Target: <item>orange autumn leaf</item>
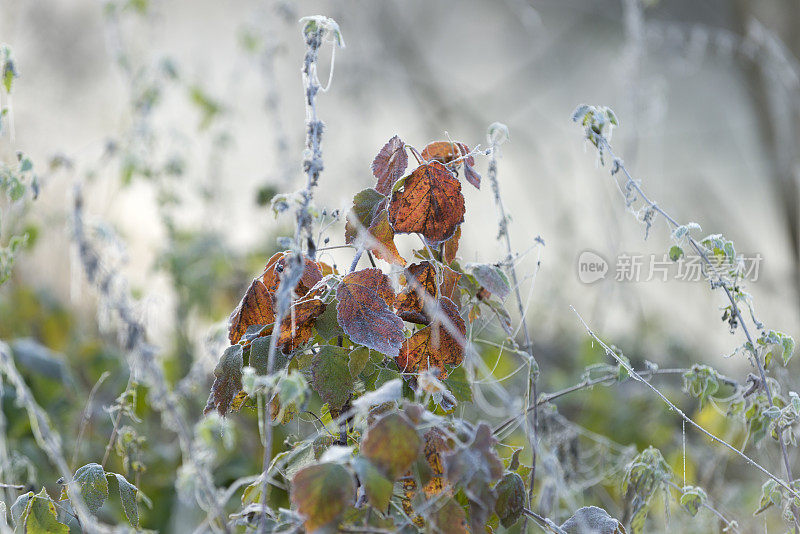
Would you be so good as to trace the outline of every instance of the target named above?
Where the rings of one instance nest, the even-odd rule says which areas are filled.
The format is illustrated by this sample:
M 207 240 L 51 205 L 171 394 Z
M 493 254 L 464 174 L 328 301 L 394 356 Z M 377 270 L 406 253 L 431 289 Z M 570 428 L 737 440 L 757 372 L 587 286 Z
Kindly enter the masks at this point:
M 469 153 L 469 149 L 464 143 L 445 141 L 436 141 L 428 144 L 423 150 L 421 154 L 422 158 L 428 161 L 438 161 L 446 165 L 465 154 Z
M 397 249 L 394 240 L 394 231 L 388 220 L 388 215 L 386 210 L 382 210 L 373 220 L 368 229 L 368 233 L 376 242 L 369 247 L 376 257 L 385 261 L 399 265 L 404 266 L 406 262 Z
M 391 191 L 394 184 L 404 173 L 408 162 L 408 156 L 405 150 L 405 144 L 398 136 L 394 136 L 384 145 L 375 158 L 372 164 L 372 171 L 377 181 L 375 189 L 383 195 L 388 195 Z
M 403 343 L 399 355 L 396 359 L 399 369 L 406 373 L 417 373 L 430 368 L 438 368 L 442 379 L 448 375 L 445 365 L 457 365 L 462 362 L 464 350 L 463 346 L 466 333 L 466 326 L 455 305 L 450 299 L 444 297 L 439 300 L 440 312 L 431 324 L 421 329 Z M 447 321 L 460 334 L 454 337 L 450 332 L 447 326 Z
M 305 296 L 295 301 L 289 313 L 282 321 L 277 344 L 285 354 L 289 354 L 298 347 L 309 341 L 313 335 L 316 319 L 325 312 L 326 305 L 314 292 L 310 292 Z
M 420 296 L 420 291 L 424 289 L 433 300 L 443 296 L 451 299 L 454 303 L 460 300 L 459 291 L 457 287 L 461 274 L 445 266 L 441 266 L 441 280 L 438 280 L 436 269 L 430 261 L 423 262 L 409 265 L 405 273 L 406 287 L 397 296 L 396 301 L 397 315 L 407 321 L 422 324 L 428 324 L 430 320 L 425 312 L 425 301 Z
M 358 240 L 358 246 L 365 246 L 374 253 L 380 259 L 400 265 L 405 265 L 405 260 L 399 253 L 394 242 L 394 231 L 388 221 L 386 206 L 389 199 L 374 189 L 365 189 L 354 196 L 352 207 L 346 218 L 345 231 L 345 242 L 350 245 Z
M 396 357 L 403 342 L 403 321 L 392 312 L 391 307 L 394 302 L 395 295 L 388 278 L 378 269 L 373 268 L 354 272 L 344 277 L 337 289 L 337 317 L 340 325 L 353 342 L 363 345 L 391 357 Z
M 337 273 L 336 269 L 332 266 L 322 261 L 318 261 L 317 264 L 323 277 L 328 275 Z
M 272 296 L 260 279 L 254 279 L 237 307 L 232 313 L 229 319 L 229 340 L 236 345 L 246 332 L 248 327 L 254 325 L 266 325 L 274 322 L 274 316 Z
M 437 141 L 429 144 L 422 151 L 421 156 L 427 161 L 435 160 L 444 164 L 454 171 L 463 166 L 465 177 L 475 188 L 480 189 L 481 175 L 474 170 L 475 161 L 472 156 L 466 157 L 451 165 L 453 161 L 463 157 L 470 153 L 469 147 L 465 143 L 445 141 Z
M 460 183 L 442 163 L 434 161 L 418 166 L 405 180 L 403 191 L 394 191 L 389 207 L 388 216 L 395 233 L 420 233 L 431 243 L 438 244 L 452 237 L 459 225 L 464 221 L 465 205 Z
M 286 267 L 286 262 L 292 257 L 292 252 L 285 251 L 274 254 L 268 261 L 262 276 L 262 280 L 267 289 L 272 293 L 276 292 L 280 284 L 280 275 Z M 304 256 L 304 270 L 300 280 L 295 288 L 295 292 L 300 295 L 306 294 L 315 284 L 321 280 L 322 274 L 319 266 L 309 258 Z

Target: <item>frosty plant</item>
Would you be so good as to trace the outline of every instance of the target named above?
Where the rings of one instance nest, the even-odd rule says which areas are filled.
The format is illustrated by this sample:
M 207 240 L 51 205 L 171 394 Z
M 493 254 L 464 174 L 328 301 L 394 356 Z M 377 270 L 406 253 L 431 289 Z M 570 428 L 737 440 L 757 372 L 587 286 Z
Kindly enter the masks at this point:
M 737 254 L 733 242 L 718 233 L 698 240 L 691 234 L 701 229 L 697 223 L 681 224 L 646 195 L 640 183 L 632 177 L 621 158 L 615 156 L 609 140 L 612 127 L 619 125 L 617 117 L 609 108 L 580 105 L 571 118 L 583 127 L 586 140 L 596 147 L 601 164 L 605 164 L 606 156 L 611 158 L 611 176 L 622 176 L 620 187 L 627 207 L 646 228 L 645 238 L 659 216 L 665 221 L 674 242 L 668 253 L 674 262 L 683 255 L 683 249 L 688 246 L 703 262 L 704 273 L 712 290 L 722 290 L 727 301 L 722 318 L 732 332 L 740 330 L 746 340 L 732 354 L 745 354 L 756 373 L 748 376 L 749 388 L 737 387 L 734 395 L 729 400 L 729 414 L 745 420 L 752 441 L 759 442 L 767 433 L 778 443 L 786 479 L 780 478 L 737 449 L 706 430 L 689 418 L 652 385 L 645 383 L 688 423 L 718 443 L 738 454 L 770 478 L 764 485 L 761 507 L 755 512 L 761 512 L 773 504 L 781 505 L 785 519 L 794 525 L 795 533 L 800 527 L 800 490 L 794 478 L 786 441 L 796 446 L 800 403 L 796 392 L 790 391 L 787 396 L 782 394 L 780 384 L 767 374 L 776 359 L 786 366 L 792 358 L 795 342 L 788 334 L 766 328 L 756 317 L 751 295 L 744 291 L 742 280 L 743 263 Z M 696 365 L 684 375 L 685 391 L 704 403 L 715 396 L 720 382 L 718 373 L 708 366 Z M 584 322 L 590 335 L 603 346 L 608 354 L 627 367 L 627 363 L 596 336 Z M 632 372 L 635 379 L 645 382 L 641 377 Z M 759 331 L 758 337 L 753 336 L 752 331 Z
M 348 270 L 343 271 L 316 258 L 319 247 L 315 240 L 313 194 L 323 169 L 321 150 L 323 125 L 317 116 L 317 52 L 326 37 L 341 45 L 341 34 L 334 22 L 321 16 L 302 20 L 307 52 L 303 67 L 306 101 L 305 189 L 293 195 L 280 195 L 272 202 L 277 214 L 294 206 L 296 226 L 295 238 L 278 240 L 291 247 L 270 257 L 263 272 L 253 280 L 229 320 L 229 346 L 220 359 L 206 409 L 223 415 L 247 405 L 258 404 L 265 453 L 263 474 L 244 493 L 239 523 L 263 530 L 303 524 L 308 531 L 342 528 L 391 529 L 426 526 L 452 532 L 484 529 L 485 524 L 512 526 L 527 509 L 526 482 L 516 471 L 523 467 L 518 460 L 506 467 L 495 449 L 497 441 L 489 424 L 463 420 L 454 414 L 460 403 L 474 400 L 470 378 L 483 364 L 472 346 L 468 326 L 483 312 L 511 322 L 501 303 L 512 290 L 504 270 L 494 265 L 462 265 L 458 258 L 461 227 L 467 212 L 462 186 L 481 188 L 475 158 L 487 152 L 450 139 L 431 142 L 418 150 L 395 135 L 380 149 L 372 164 L 373 186 L 357 193 L 346 219 L 343 243 L 354 251 Z M 323 404 L 316 428 L 273 459 L 271 428 L 305 415 L 314 403 Z M 283 487 L 287 481 L 294 512 L 278 510 L 273 503 L 273 487 Z M 405 258 L 394 244 L 395 234 L 414 234 L 420 246 Z M 510 408 L 514 401 L 495 384 L 500 399 Z M 386 274 L 400 274 L 399 289 Z M 358 268 L 365 256 L 373 266 Z

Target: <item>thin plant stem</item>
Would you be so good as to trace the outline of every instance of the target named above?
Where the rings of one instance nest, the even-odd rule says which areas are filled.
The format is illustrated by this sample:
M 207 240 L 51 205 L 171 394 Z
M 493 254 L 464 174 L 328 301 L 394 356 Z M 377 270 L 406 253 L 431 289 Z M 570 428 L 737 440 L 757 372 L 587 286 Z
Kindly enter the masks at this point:
M 110 372 L 106 371 L 101 374 L 101 375 L 90 391 L 84 410 L 82 414 L 78 433 L 74 447 L 70 465 L 75 468 L 83 436 L 86 428 L 91 418 L 91 411 L 95 395 L 102 383 L 110 376 Z
M 688 235 L 688 240 L 691 246 L 701 259 L 714 275 L 716 279 L 716 284 L 722 288 L 741 327 L 748 342 L 748 355 L 753 366 L 757 368 L 759 376 L 770 406 L 775 406 L 772 392 L 766 378 L 766 374 L 756 349 L 756 345 L 745 322 L 738 305 L 726 282 L 709 259 L 702 246 L 692 237 Z M 676 220 L 647 196 L 640 185 L 632 176 L 620 158 L 615 155 L 609 142 L 604 135 L 597 135 L 598 148 L 602 152 L 606 150 L 613 160 L 614 168 L 622 171 L 626 179 L 626 186 L 633 188 L 650 208 L 665 218 L 672 227 L 676 228 L 681 226 Z M 787 479 L 790 483 L 794 481 L 783 429 L 778 429 L 778 439 Z M 792 508 L 796 533 L 800 528 L 800 513 L 793 504 Z
M 792 488 L 785 482 L 735 447 L 710 432 L 689 417 L 665 396 L 657 388 L 647 381 L 626 362 L 600 338 L 589 326 L 580 315 L 574 307 L 569 306 L 576 315 L 587 331 L 590 337 L 600 344 L 606 353 L 608 355 L 618 362 L 619 365 L 623 366 L 634 379 L 644 384 L 663 400 L 671 410 L 675 412 L 686 422 L 701 432 L 707 437 L 728 449 L 770 478 L 796 498 L 800 498 L 800 494 Z
M 526 311 L 520 291 L 516 269 L 513 263 L 513 251 L 507 224 L 508 220 L 504 205 L 500 194 L 497 167 L 498 152 L 499 146 L 498 142 L 490 137 L 492 145 L 488 171 L 488 177 L 491 183 L 495 205 L 500 219 L 499 237 L 503 238 L 506 250 L 506 256 L 509 260 L 509 268 L 523 333 L 524 344 L 523 349 L 527 354 L 528 364 L 525 405 L 533 405 L 530 421 L 526 416 L 525 430 L 531 449 L 531 469 L 529 481 L 528 494 L 526 501 L 528 506 L 532 505 L 537 462 L 538 424 L 537 382 L 539 370 L 532 353 L 532 345 L 526 317 Z M 522 532 L 526 532 L 527 526 L 527 514 L 523 521 Z

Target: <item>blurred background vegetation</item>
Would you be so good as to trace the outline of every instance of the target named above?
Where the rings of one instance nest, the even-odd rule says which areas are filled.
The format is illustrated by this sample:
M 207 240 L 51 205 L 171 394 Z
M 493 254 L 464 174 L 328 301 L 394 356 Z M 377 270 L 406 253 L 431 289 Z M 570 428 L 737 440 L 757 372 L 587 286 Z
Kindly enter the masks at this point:
M 418 148 L 448 134 L 471 145 L 484 144 L 487 125 L 497 120 L 508 125 L 512 141 L 503 147 L 499 175 L 524 278 L 523 295 L 531 294 L 528 322 L 541 372 L 540 390 L 551 391 L 577 383 L 587 365 L 610 362 L 587 339 L 568 306 L 573 304 L 600 334 L 624 350 L 638 368 L 648 361 L 673 369 L 701 361 L 742 380 L 750 369 L 744 357 L 725 358 L 739 343 L 720 320 L 722 297 L 701 284 L 676 281 L 581 284 L 576 274 L 577 257 L 588 248 L 611 260 L 620 254 L 663 254 L 669 247 L 668 233 L 654 230 L 647 241 L 569 118 L 578 103 L 609 105 L 621 120 L 612 143 L 656 199 L 680 219 L 697 221 L 706 233 L 724 232 L 744 252 L 763 256 L 759 279 L 750 285 L 760 320 L 799 338 L 800 334 L 800 125 L 800 4 L 795 1 L 552 0 L 357 2 L 95 0 L 1 0 L 0 41 L 12 46 L 19 75 L 13 91 L 11 134 L 0 138 L 0 159 L 11 162 L 21 150 L 33 161 L 42 189 L 36 201 L 3 206 L 2 231 L 29 233 L 11 278 L 0 287 L 0 338 L 11 344 L 18 367 L 59 430 L 76 467 L 103 457 L 112 426 L 111 407 L 129 379 L 123 353 L 85 281 L 70 236 L 73 185 L 82 182 L 93 236 L 107 250 L 105 261 L 127 278 L 150 342 L 156 345 L 190 422 L 199 420 L 213 368 L 225 338 L 225 321 L 251 278 L 259 272 L 292 221 L 275 218 L 268 204 L 274 194 L 300 188 L 304 122 L 300 67 L 303 51 L 297 19 L 320 12 L 338 21 L 348 46 L 336 54 L 334 80 L 318 111 L 326 123 L 323 175 L 317 197 L 320 207 L 345 212 L 353 193 L 373 183 L 368 164 L 384 141 L 396 133 Z M 676 473 L 683 473 L 681 421 L 641 386 L 626 384 L 576 393 L 556 400 L 558 411 L 544 417 L 547 452 L 541 460 L 546 479 L 536 497 L 542 513 L 559 522 L 580 504 L 596 504 L 621 517 L 618 461 L 649 445 L 660 448 Z M 157 506 L 142 511 L 144 527 L 179 533 L 198 523 L 198 512 L 175 491 L 180 452 L 141 390 L 108 465 L 130 477 Z M 779 525 L 778 513 L 753 516 L 763 480 L 736 459 L 688 433 L 686 481 L 706 487 L 716 504 L 748 529 Z M 261 455 L 254 414 L 246 410 L 226 420 L 206 418 L 198 435 L 214 452 L 218 485 L 260 471 Z M 56 477 L 32 437 L 27 416 L 13 404 L 13 392 L 5 389 L 2 398 L 13 470 L 4 481 L 57 490 Z M 496 262 L 504 256 L 489 190 L 465 189 L 468 211 L 460 252 L 465 261 Z M 736 446 L 746 446 L 745 428 L 710 404 L 704 408 L 680 393 L 679 377 L 658 380 L 679 406 Z M 686 532 L 709 532 L 714 518 L 674 515 L 653 524 Z M 779 465 L 776 447 L 747 445 L 748 452 L 772 467 Z M 98 384 L 83 440 L 76 440 L 88 394 Z M 331 250 L 321 260 L 347 265 L 347 254 Z M 796 359 L 780 378 L 796 387 Z M 501 359 L 495 376 L 510 374 L 516 364 Z M 342 224 L 328 230 L 332 246 L 341 242 Z M 488 347 L 484 358 L 493 363 L 497 353 Z M 411 248 L 398 238 L 401 253 Z M 537 235 L 548 244 L 535 248 Z

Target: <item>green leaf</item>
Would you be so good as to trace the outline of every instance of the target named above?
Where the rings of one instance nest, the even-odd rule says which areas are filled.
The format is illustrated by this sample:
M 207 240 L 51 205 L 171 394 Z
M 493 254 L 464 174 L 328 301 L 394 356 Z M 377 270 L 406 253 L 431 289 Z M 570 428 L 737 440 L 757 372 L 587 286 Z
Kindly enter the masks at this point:
M 709 398 L 713 397 L 719 388 L 719 376 L 716 370 L 708 366 L 696 364 L 683 375 L 683 389 L 686 394 L 695 397 L 699 399 L 701 408 L 705 405 Z
M 299 406 L 303 404 L 309 391 L 307 382 L 303 374 L 296 370 L 292 369 L 287 375 L 282 377 L 279 382 L 277 387 L 278 393 L 278 398 L 283 408 L 292 404 Z
M 387 510 L 392 495 L 393 487 L 393 482 L 385 477 L 373 464 L 364 458 L 357 458 L 354 463 L 355 470 L 359 477 L 359 479 L 364 486 L 369 503 L 375 508 L 383 513 Z
M 672 261 L 678 261 L 684 254 L 684 252 L 682 248 L 676 245 L 673 245 L 669 250 L 669 256 Z
M 127 480 L 123 475 L 115 473 L 111 473 L 117 478 L 118 485 L 121 503 L 126 516 L 131 526 L 135 527 L 139 527 L 139 521 L 137 497 L 138 488 L 129 482 Z
M 447 377 L 443 381 L 458 402 L 473 401 L 472 389 L 463 365 L 453 369 Z
M 95 463 L 90 463 L 79 468 L 75 473 L 73 481 L 79 485 L 82 499 L 91 513 L 96 514 L 98 510 L 102 507 L 109 494 L 108 489 L 108 484 L 103 467 Z
M 370 227 L 374 217 L 377 213 L 379 207 L 387 198 L 374 188 L 368 188 L 357 193 L 353 198 L 353 204 L 351 209 L 346 216 L 345 235 L 345 241 L 349 244 L 354 242 L 359 234 L 359 230 L 364 230 Z
M 316 320 L 315 326 L 320 337 L 327 341 L 344 334 L 338 322 L 337 312 L 336 308 L 337 308 L 338 301 L 334 298 L 331 302 L 327 304 L 325 311 Z
M 707 499 L 707 496 L 705 492 L 702 488 L 694 486 L 684 486 L 682 490 L 682 494 L 680 499 L 680 503 L 693 518 L 696 515 L 700 508 Z
M 609 515 L 604 509 L 593 506 L 579 508 L 567 521 L 562 524 L 560 528 L 568 534 L 582 534 L 589 532 L 596 534 L 624 534 L 626 531 L 620 522 Z
M 343 348 L 324 344 L 313 358 L 311 369 L 313 387 L 324 401 L 332 408 L 339 409 L 347 402 L 353 391 L 353 382 L 348 365 L 349 361 L 349 351 Z
M 423 442 L 419 436 L 413 423 L 403 414 L 395 412 L 384 416 L 376 422 L 367 432 L 362 441 L 360 453 L 391 480 L 395 480 L 408 470 L 418 455 Z
M 21 525 L 30 500 L 34 498 L 34 493 L 30 491 L 19 496 L 10 508 L 11 518 L 14 523 L 18 528 Z
M 523 479 L 516 473 L 511 472 L 506 474 L 495 486 L 496 499 L 495 506 L 495 511 L 498 516 L 503 527 L 508 528 L 515 524 L 522 514 L 526 499 L 525 496 L 525 485 Z
M 58 522 L 57 518 L 55 505 L 43 487 L 41 492 L 30 499 L 28 502 L 23 515 L 18 522 L 18 526 L 24 525 L 24 531 L 28 534 L 69 534 L 69 527 L 62 523 Z
M 307 532 L 312 532 L 318 529 L 335 523 L 349 506 L 353 503 L 355 494 L 355 484 L 352 476 L 342 465 L 326 462 L 305 467 L 297 472 L 291 480 L 291 501 L 306 518 L 305 526 Z
M 764 511 L 774 504 L 777 505 L 781 504 L 782 497 L 780 489 L 775 480 L 770 479 L 762 485 L 762 491 L 759 508 L 753 513 L 756 515 Z
M 667 491 L 666 483 L 672 476 L 670 468 L 660 451 L 652 446 L 639 453 L 627 466 L 622 488 L 628 500 L 633 503 L 631 521 L 631 526 L 634 533 L 643 532 L 647 515 L 650 509 L 653 498 L 658 491 Z
M 214 371 L 215 378 L 204 413 L 206 414 L 215 409 L 223 416 L 227 413 L 234 398 L 242 389 L 243 349 L 241 345 L 237 344 L 228 347 L 222 355 Z
M 272 336 L 265 336 L 254 339 L 251 343 L 250 348 L 249 365 L 255 369 L 258 375 L 266 375 L 267 373 L 269 350 Z M 278 348 L 273 355 L 273 373 L 281 370 L 286 367 L 289 361 L 289 356 L 285 354 Z
M 351 376 L 355 378 L 363 371 L 370 358 L 370 352 L 369 348 L 361 346 L 356 348 L 350 352 L 348 365 Z

